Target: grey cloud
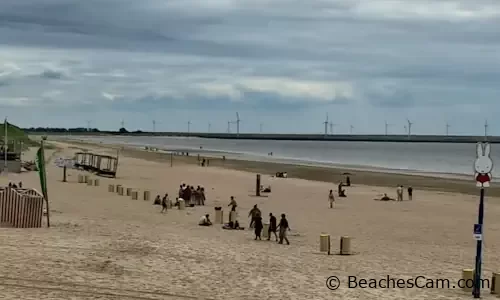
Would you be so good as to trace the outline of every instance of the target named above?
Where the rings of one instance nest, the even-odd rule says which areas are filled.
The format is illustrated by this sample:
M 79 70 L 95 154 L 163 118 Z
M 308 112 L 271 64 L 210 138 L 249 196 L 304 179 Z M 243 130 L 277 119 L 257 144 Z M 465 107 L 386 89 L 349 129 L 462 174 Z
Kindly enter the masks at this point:
M 28 97 L 36 104 L 55 106 L 62 110 L 77 107 L 79 112 L 89 112 L 98 108 L 128 112 L 169 109 L 216 110 L 238 109 L 299 111 L 314 106 L 321 110 L 324 105 L 346 104 L 351 102 L 371 104 L 371 108 L 412 110 L 433 106 L 459 107 L 473 103 L 496 105 L 500 75 L 500 19 L 496 16 L 460 17 L 444 5 L 455 4 L 470 14 L 484 11 L 490 13 L 500 10 L 500 3 L 488 0 L 469 1 L 447 0 L 407 0 L 393 1 L 390 8 L 384 1 L 313 0 L 309 1 L 289 0 L 265 2 L 265 9 L 251 1 L 225 2 L 221 1 L 105 0 L 1 0 L 0 9 L 0 58 L 19 64 L 20 69 L 0 78 L 2 94 L 7 97 Z M 333 101 L 318 101 L 312 97 L 245 88 L 244 81 L 254 78 L 271 78 L 290 81 L 283 89 L 290 89 L 294 82 L 320 82 L 326 85 L 344 81 L 353 87 L 353 95 L 340 97 Z M 242 103 L 220 92 L 215 95 L 204 93 L 200 85 L 223 89 L 222 84 L 230 85 L 242 94 Z M 121 96 L 111 102 L 102 97 L 102 93 Z M 407 4 L 406 13 L 399 12 L 401 4 Z M 425 8 L 418 13 L 415 4 Z M 63 93 L 49 93 L 57 89 Z
M 61 79 L 65 77 L 63 73 L 61 72 L 56 71 L 52 70 L 44 70 L 40 75 L 41 78 L 52 79 Z

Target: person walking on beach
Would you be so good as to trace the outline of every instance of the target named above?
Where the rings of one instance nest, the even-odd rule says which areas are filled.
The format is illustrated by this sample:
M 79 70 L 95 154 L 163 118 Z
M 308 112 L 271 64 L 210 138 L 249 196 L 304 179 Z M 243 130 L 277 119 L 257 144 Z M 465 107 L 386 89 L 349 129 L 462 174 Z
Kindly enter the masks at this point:
M 249 228 L 253 228 L 252 226 L 254 225 L 255 221 L 256 218 L 261 216 L 261 212 L 259 208 L 257 208 L 257 205 L 253 205 L 255 206 L 250 210 L 248 217 L 251 217 L 251 219 L 250 223 Z
M 407 190 L 408 192 L 408 196 L 409 200 L 412 200 L 413 189 L 410 185 Z
M 270 219 L 269 222 L 268 235 L 268 239 L 269 241 L 271 237 L 271 233 L 274 233 L 276 240 L 277 243 L 278 241 L 278 237 L 276 232 L 277 228 L 277 222 L 276 217 L 272 215 L 272 213 L 269 214 Z
M 335 200 L 333 193 L 333 190 L 330 190 L 329 193 L 328 199 L 330 204 L 330 208 L 333 208 L 333 204 Z
M 397 189 L 397 201 L 403 201 L 403 186 L 401 185 L 399 185 Z
M 262 216 L 261 218 L 260 214 L 254 218 L 255 234 L 255 240 L 259 239 L 260 241 L 261 239 L 261 234 L 263 227 L 262 220 Z
M 231 206 L 231 211 L 236 211 L 237 203 L 234 198 L 234 196 L 231 196 L 230 198 L 230 202 L 228 206 Z
M 168 208 L 167 200 L 168 201 L 170 201 L 168 197 L 168 192 L 162 199 L 161 206 L 162 204 L 162 208 L 161 213 L 166 212 Z
M 287 241 L 287 245 L 290 245 L 289 241 L 287 237 L 287 230 L 290 231 L 289 223 L 288 222 L 285 214 L 281 214 L 281 218 L 280 222 L 278 226 L 279 232 L 279 244 L 283 244 L 283 240 Z

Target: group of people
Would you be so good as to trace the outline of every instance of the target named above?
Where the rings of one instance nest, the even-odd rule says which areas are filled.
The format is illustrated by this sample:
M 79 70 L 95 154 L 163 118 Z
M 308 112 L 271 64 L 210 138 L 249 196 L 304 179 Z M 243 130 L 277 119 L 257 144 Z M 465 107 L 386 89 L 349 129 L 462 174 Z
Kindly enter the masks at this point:
M 277 224 L 277 220 L 275 216 L 271 213 L 269 213 L 269 218 L 268 237 L 267 241 L 271 239 L 271 234 L 274 234 L 276 240 L 279 244 L 283 244 L 283 240 L 289 245 L 289 241 L 287 237 L 287 231 L 291 231 L 290 230 L 289 224 L 285 214 L 281 214 L 281 219 L 279 224 Z M 260 209 L 255 205 L 250 211 L 248 216 L 252 218 L 251 219 L 249 227 L 254 228 L 255 234 L 255 240 L 261 240 L 261 233 L 263 228 L 262 215 Z M 277 235 L 277 231 L 279 232 L 279 236 Z
M 185 205 L 188 206 L 201 205 L 205 205 L 206 196 L 205 193 L 204 187 L 198 186 L 195 190 L 194 186 L 188 186 L 184 183 L 180 185 L 180 186 L 178 194 L 178 199 L 182 199 L 185 201 Z
M 397 188 L 396 195 L 397 193 L 397 199 L 394 199 L 390 197 L 385 193 L 384 194 L 380 199 L 376 199 L 374 200 L 387 201 L 403 201 L 403 191 L 404 189 L 402 185 L 399 185 Z M 408 197 L 409 201 L 413 199 L 413 189 L 410 185 L 407 189 Z
M 13 188 L 22 188 L 22 182 L 19 182 L 17 186 L 15 183 L 9 182 L 8 187 Z

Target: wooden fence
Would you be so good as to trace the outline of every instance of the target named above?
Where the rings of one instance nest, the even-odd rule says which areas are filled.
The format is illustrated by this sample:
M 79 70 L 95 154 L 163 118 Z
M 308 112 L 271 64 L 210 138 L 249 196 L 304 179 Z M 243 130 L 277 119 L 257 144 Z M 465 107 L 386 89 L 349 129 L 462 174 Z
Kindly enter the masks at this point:
M 6 187 L 2 187 L 0 190 L 0 227 L 27 228 L 38 228 L 42 227 L 43 207 L 44 198 L 39 192 L 33 189 L 12 188 Z

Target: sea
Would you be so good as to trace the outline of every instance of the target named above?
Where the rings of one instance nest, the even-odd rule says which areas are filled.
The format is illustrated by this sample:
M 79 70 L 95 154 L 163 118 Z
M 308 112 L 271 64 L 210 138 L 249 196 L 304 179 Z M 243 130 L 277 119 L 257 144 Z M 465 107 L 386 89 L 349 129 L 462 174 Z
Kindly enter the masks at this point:
M 280 141 L 264 140 L 210 139 L 191 137 L 159 137 L 137 136 L 66 136 L 67 139 L 75 139 L 105 144 L 119 144 L 141 148 L 148 147 L 156 148 L 160 151 L 189 152 L 191 156 L 199 154 L 207 157 L 224 156 L 229 159 L 238 159 L 252 161 L 264 161 L 328 167 L 342 168 L 346 170 L 357 170 L 378 171 L 409 174 L 434 175 L 438 177 L 454 177 L 466 179 L 468 175 L 473 182 L 473 166 L 476 155 L 476 144 L 432 143 L 351 142 L 325 141 Z M 491 156 L 494 161 L 500 158 L 500 147 L 492 144 Z M 492 172 L 494 178 L 500 176 L 500 168 Z

